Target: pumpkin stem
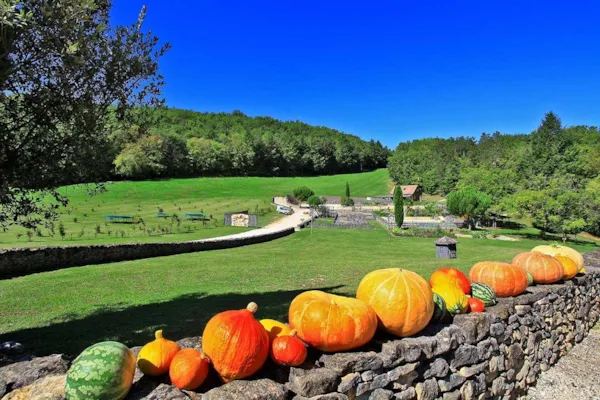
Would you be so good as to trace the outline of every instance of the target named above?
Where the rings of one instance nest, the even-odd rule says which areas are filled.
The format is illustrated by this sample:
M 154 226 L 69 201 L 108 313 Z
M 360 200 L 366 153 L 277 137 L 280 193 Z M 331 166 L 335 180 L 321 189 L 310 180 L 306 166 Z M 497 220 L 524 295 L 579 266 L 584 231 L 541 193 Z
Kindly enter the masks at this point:
M 246 309 L 252 313 L 255 314 L 258 309 L 258 305 L 254 302 L 250 302 L 252 303 L 249 303 Z
M 290 331 L 289 336 L 295 337 L 297 335 L 297 331 L 294 329 Z
M 155 339 L 163 339 L 163 330 L 157 330 L 155 333 Z

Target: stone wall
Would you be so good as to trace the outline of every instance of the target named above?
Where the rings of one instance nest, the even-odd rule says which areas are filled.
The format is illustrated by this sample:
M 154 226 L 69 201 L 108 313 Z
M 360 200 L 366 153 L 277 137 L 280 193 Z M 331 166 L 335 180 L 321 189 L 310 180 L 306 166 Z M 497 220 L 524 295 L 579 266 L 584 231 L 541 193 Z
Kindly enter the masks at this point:
M 294 228 L 275 229 L 246 232 L 242 234 L 185 242 L 122 244 L 29 248 L 0 250 L 0 279 L 71 267 L 107 263 L 177 254 L 230 248 L 265 242 L 286 236 L 294 233 Z
M 483 313 L 457 315 L 451 325 L 431 325 L 417 337 L 399 339 L 381 334 L 365 347 L 351 352 L 324 354 L 311 350 L 308 361 L 300 368 L 278 368 L 270 362 L 254 378 L 221 385 L 213 374 L 198 392 L 180 391 L 168 383 L 168 379 L 146 377 L 137 372 L 132 389 L 125 400 L 168 400 L 173 399 L 218 400 L 354 400 L 515 399 L 527 393 L 528 387 L 535 384 L 539 374 L 546 370 L 584 338 L 597 321 L 600 313 L 600 252 L 585 255 L 588 274 L 559 285 L 532 286 L 524 295 L 503 300 Z M 13 390 L 6 399 L 17 399 L 19 393 L 42 393 L 46 390 L 56 390 L 57 383 L 64 382 L 64 361 L 59 355 L 0 367 L 0 393 Z M 201 337 L 183 339 L 178 342 L 182 348 L 188 347 L 201 348 Z M 51 399 L 62 400 L 60 393 Z M 140 346 L 132 349 L 136 355 Z M 57 375 L 50 380 L 47 375 Z

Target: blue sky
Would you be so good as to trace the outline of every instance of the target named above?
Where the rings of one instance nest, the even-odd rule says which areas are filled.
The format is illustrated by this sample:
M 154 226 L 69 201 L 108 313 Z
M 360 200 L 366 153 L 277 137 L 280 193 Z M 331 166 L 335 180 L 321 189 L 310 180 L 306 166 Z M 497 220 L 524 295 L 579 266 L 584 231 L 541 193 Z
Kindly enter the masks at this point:
M 186 0 L 114 0 L 113 23 L 133 23 L 142 4 L 149 6 L 145 27 L 174 46 L 161 62 L 161 71 L 167 82 L 165 93 L 168 106 L 205 111 L 230 111 L 238 109 L 249 115 L 266 115 L 285 120 L 301 120 L 311 124 L 328 126 L 369 139 L 375 138 L 392 147 L 401 141 L 424 137 L 477 136 L 482 132 L 527 133 L 536 128 L 545 112 L 554 110 L 566 125 L 600 125 L 600 30 L 598 26 L 600 2 L 586 1 L 376 1 L 271 0 L 267 1 Z

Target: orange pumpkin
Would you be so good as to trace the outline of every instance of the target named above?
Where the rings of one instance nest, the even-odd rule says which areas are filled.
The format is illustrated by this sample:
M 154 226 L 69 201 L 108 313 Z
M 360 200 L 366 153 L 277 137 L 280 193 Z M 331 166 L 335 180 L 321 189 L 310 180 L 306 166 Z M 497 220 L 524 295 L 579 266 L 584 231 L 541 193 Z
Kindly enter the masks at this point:
M 523 252 L 514 257 L 512 263 L 526 270 L 532 275 L 534 283 L 547 284 L 556 282 L 562 279 L 564 272 L 564 268 L 558 260 L 551 256 L 538 252 Z
M 269 336 L 270 343 L 272 343 L 275 338 L 279 336 L 289 336 L 292 330 L 288 325 L 273 319 L 261 319 L 260 322 L 267 332 Z
M 398 268 L 392 268 L 373 271 L 366 275 L 359 284 L 356 297 L 371 306 L 375 311 L 378 317 L 379 326 L 390 333 L 401 337 L 412 336 L 426 327 L 433 315 L 434 310 L 433 293 L 426 280 L 414 272 Z
M 289 323 L 297 332 L 298 337 L 310 345 L 322 351 L 329 352 L 343 351 L 352 349 L 362 346 L 371 340 L 377 330 L 377 316 L 371 307 L 362 301 L 352 298 L 330 294 L 314 290 L 301 293 L 292 301 L 289 311 Z
M 269 336 L 263 326 L 255 319 L 254 314 L 258 308 L 256 303 L 251 302 L 246 309 L 226 311 L 218 314 L 211 318 L 205 328 L 202 337 L 202 346 L 205 353 L 210 359 L 214 367 L 224 382 L 229 382 L 233 380 L 246 378 L 254 374 L 262 367 L 268 356 L 269 350 Z
M 469 280 L 465 274 L 461 271 L 455 268 L 448 267 L 444 267 L 435 271 L 431 276 L 429 282 L 430 286 L 433 287 L 437 284 L 444 280 L 450 279 L 455 280 L 458 285 L 465 294 L 469 294 L 471 291 L 471 285 Z
M 483 261 L 475 264 L 471 269 L 469 275 L 471 282 L 480 282 L 489 285 L 494 291 L 498 297 L 506 297 L 519 295 L 527 289 L 528 285 L 528 280 L 526 271 L 522 268 L 515 265 L 498 262 Z
M 273 361 L 279 365 L 286 366 L 299 366 L 306 360 L 307 354 L 307 349 L 303 342 L 296 337 L 296 331 L 292 330 L 289 335 L 283 335 L 275 338 L 272 343 L 270 354 Z
M 155 340 L 144 345 L 140 351 L 137 358 L 137 364 L 141 372 L 147 375 L 154 376 L 158 376 L 168 372 L 172 359 L 180 349 L 179 345 L 173 341 L 164 338 L 162 329 L 155 332 Z
M 563 275 L 562 280 L 567 280 L 571 279 L 576 276 L 579 271 L 579 269 L 575 261 L 571 258 L 566 256 L 560 255 L 555 255 L 554 258 L 560 262 L 563 267 L 564 271 Z
M 182 390 L 194 390 L 201 386 L 208 374 L 209 370 L 209 360 L 199 351 L 194 349 L 188 348 L 179 351 L 172 360 L 169 371 L 169 375 L 172 383 L 178 388 Z

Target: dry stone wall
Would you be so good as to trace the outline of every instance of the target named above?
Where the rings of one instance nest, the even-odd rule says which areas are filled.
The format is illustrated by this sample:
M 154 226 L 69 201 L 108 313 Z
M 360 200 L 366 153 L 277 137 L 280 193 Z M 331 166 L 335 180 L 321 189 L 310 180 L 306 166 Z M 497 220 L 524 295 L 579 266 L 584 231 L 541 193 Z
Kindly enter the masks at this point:
M 59 247 L 24 248 L 5 250 L 0 250 L 0 279 L 65 268 L 130 260 L 186 253 L 230 248 L 265 242 L 280 238 L 294 233 L 294 228 L 275 229 L 251 231 L 238 235 L 183 242 L 95 245 Z
M 417 337 L 398 339 L 380 334 L 371 343 L 357 351 L 329 354 L 312 352 L 304 366 L 297 368 L 280 368 L 269 362 L 258 375 L 249 380 L 235 381 L 221 386 L 214 373 L 197 392 L 179 391 L 164 378 L 148 378 L 137 371 L 132 390 L 125 400 L 166 400 L 175 399 L 216 400 L 429 400 L 516 399 L 526 394 L 529 387 L 535 384 L 539 376 L 585 337 L 600 316 L 600 252 L 585 254 L 587 273 L 563 284 L 530 287 L 527 294 L 502 300 L 484 313 L 475 313 L 456 316 L 450 325 L 432 325 Z M 19 399 L 20 393 L 42 393 L 46 390 L 52 391 L 55 400 L 65 398 L 55 393 L 57 382 L 63 382 L 66 366 L 63 356 L 50 356 L 42 359 L 12 364 L 0 368 L 0 395 L 7 391 L 7 399 Z M 201 348 L 201 337 L 180 339 L 180 347 Z M 137 354 L 140 346 L 132 349 Z

